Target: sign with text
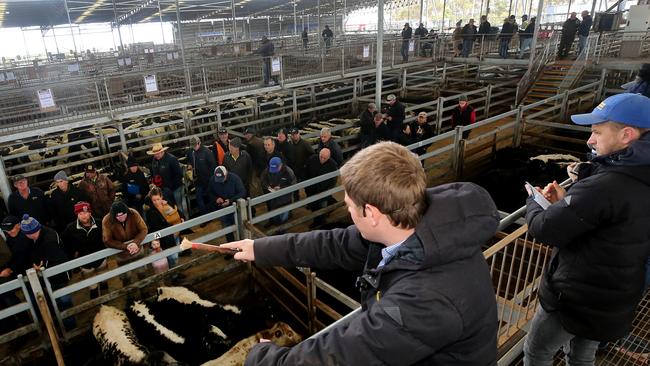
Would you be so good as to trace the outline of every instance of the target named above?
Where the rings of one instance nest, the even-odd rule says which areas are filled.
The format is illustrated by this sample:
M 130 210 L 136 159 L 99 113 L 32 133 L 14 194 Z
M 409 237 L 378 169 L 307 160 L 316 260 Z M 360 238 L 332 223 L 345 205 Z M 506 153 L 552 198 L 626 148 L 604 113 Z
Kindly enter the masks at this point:
M 364 60 L 368 60 L 370 57 L 370 47 L 369 45 L 365 45 L 363 46 L 362 55 L 362 59 Z
M 414 52 L 415 50 L 415 40 L 410 40 L 409 43 L 409 47 L 408 51 L 410 52 Z
M 49 111 L 56 110 L 56 106 L 51 89 L 42 89 L 37 91 L 37 95 L 39 102 L 39 104 L 41 111 Z
M 282 67 L 281 58 L 279 57 L 272 57 L 271 62 L 271 73 L 274 74 L 280 74 L 281 72 Z
M 158 94 L 159 90 L 158 89 L 157 83 L 156 76 L 155 74 L 151 74 L 149 75 L 145 75 L 144 78 L 145 87 L 145 91 L 147 95 L 153 95 Z

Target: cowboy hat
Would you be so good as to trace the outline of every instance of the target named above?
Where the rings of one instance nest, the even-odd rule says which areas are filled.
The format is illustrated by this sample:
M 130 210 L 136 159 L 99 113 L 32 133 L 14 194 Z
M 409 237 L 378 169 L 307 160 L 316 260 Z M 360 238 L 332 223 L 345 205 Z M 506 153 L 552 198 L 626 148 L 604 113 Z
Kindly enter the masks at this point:
M 163 147 L 161 143 L 155 143 L 152 147 L 152 149 L 146 152 L 149 155 L 154 155 L 160 152 L 162 152 L 166 151 L 169 147 Z

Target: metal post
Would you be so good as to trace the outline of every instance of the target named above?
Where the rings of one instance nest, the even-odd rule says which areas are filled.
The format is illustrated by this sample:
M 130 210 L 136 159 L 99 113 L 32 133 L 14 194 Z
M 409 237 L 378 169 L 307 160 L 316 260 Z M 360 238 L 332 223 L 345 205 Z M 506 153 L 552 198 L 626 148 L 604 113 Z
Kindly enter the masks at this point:
M 512 13 L 512 4 L 513 0 L 510 0 L 509 2 L 509 6 L 508 15 L 511 15 Z M 568 0 L 570 1 L 572 0 Z
M 593 17 L 595 12 L 596 2 L 598 0 L 594 0 L 592 4 L 590 15 Z
M 233 42 L 235 42 L 237 37 L 236 26 L 236 22 L 235 5 L 234 0 L 231 0 L 232 17 L 233 25 L 233 31 L 232 29 L 233 37 Z
M 383 32 L 384 10 L 384 0 L 378 0 L 378 9 L 377 32 L 376 62 L 375 94 L 375 103 L 378 109 L 381 110 L 381 104 L 382 82 L 383 54 Z
M 424 0 L 420 0 L 419 17 L 419 23 L 422 24 L 424 4 Z
M 67 0 L 64 0 L 64 4 L 68 20 L 70 30 L 74 48 L 75 53 L 75 57 L 77 53 L 78 52 L 75 39 L 72 25 L 69 10 Z
M 445 23 L 446 7 L 446 0 L 443 0 L 443 4 L 442 19 L 440 34 L 442 35 L 444 32 Z
M 179 39 L 181 51 L 181 55 L 185 76 L 186 90 L 188 94 L 192 95 L 192 90 L 191 83 L 189 75 L 189 71 L 186 60 L 185 55 L 184 44 L 181 27 L 180 12 L 179 0 L 175 0 L 178 32 Z
M 294 32 L 294 36 L 297 35 L 297 21 L 296 8 L 297 4 L 296 4 L 295 0 L 293 2 L 293 14 Z
M 319 42 L 319 47 L 321 44 L 321 38 L 320 34 L 322 31 L 321 20 L 320 1 L 321 0 L 317 0 L 317 30 Z
M 298 121 L 298 116 L 297 97 L 297 93 L 296 89 L 292 89 L 292 122 L 295 126 Z
M 567 11 L 566 17 L 568 18 L 569 16 L 572 3 L 572 0 L 569 0 Z
M 267 36 L 271 37 L 270 36 L 271 32 L 270 27 L 270 17 L 267 17 Z
M 529 70 L 532 69 L 534 59 L 536 51 L 536 45 L 540 27 L 543 21 L 542 17 L 542 13 L 544 2 L 544 0 L 539 0 L 536 19 L 535 24 L 533 37 L 530 48 L 530 53 L 528 67 Z
M 27 276 L 38 307 L 42 316 L 44 322 L 51 342 L 57 364 L 57 365 L 61 366 L 65 364 L 58 338 L 58 335 L 55 328 L 53 319 L 39 279 L 37 272 L 33 269 L 27 269 Z
M 121 144 L 122 151 L 126 153 L 128 150 L 127 146 L 124 132 L 123 123 L 121 122 L 119 123 L 118 124 L 118 129 L 120 141 L 120 146 Z
M 445 98 L 443 97 L 439 97 L 438 100 L 436 113 L 437 111 L 436 122 L 436 134 L 440 134 L 441 132 L 442 120 L 444 105 Z
M 490 107 L 491 101 L 492 88 L 493 88 L 491 83 L 490 85 L 488 85 L 486 94 L 485 111 L 485 118 L 488 118 L 489 114 Z
M 158 5 L 158 9 L 159 19 L 161 30 L 163 42 L 164 45 L 165 43 L 164 30 L 163 23 L 161 6 L 160 4 L 160 0 L 157 1 Z
M 337 13 L 336 4 L 336 0 L 333 0 L 333 26 L 335 34 L 336 36 L 337 34 Z
M 5 168 L 4 162 L 0 157 L 0 191 L 2 194 L 3 199 L 5 203 L 6 207 L 8 207 L 8 199 L 12 191 L 9 181 Z
M 115 0 L 112 1 L 112 2 L 114 13 L 115 24 L 117 28 L 118 32 L 118 36 L 119 38 L 122 55 L 125 53 L 125 49 L 124 47 L 118 20 L 117 18 L 117 14 L 116 9 Z
M 346 0 L 343 0 L 343 6 L 341 20 L 341 33 L 344 34 L 345 34 L 345 30 L 344 21 L 346 14 L 347 5 Z

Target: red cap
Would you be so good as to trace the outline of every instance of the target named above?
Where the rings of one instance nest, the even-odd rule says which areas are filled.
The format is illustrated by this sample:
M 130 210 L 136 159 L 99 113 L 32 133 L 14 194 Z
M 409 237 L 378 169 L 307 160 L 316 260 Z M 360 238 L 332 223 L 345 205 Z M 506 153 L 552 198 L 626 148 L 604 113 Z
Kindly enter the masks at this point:
M 82 201 L 80 201 L 74 205 L 74 212 L 75 214 L 79 214 L 81 212 L 91 212 L 91 207 L 90 203 Z

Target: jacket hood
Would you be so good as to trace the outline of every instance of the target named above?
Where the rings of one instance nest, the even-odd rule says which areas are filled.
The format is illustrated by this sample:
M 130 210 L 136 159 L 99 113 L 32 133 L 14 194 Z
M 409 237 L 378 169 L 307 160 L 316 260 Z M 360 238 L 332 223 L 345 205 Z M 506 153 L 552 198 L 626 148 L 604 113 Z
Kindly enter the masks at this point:
M 423 246 L 424 252 L 424 259 L 420 265 L 421 268 L 433 267 L 471 257 L 482 251 L 480 247 L 493 237 L 497 230 L 500 218 L 495 204 L 487 191 L 478 185 L 471 183 L 451 183 L 427 189 L 428 207 L 421 221 L 416 228 L 416 234 Z
M 596 170 L 602 170 L 615 172 L 625 174 L 643 182 L 650 186 L 650 133 L 645 133 L 640 139 L 634 142 L 628 148 L 603 156 L 597 156 L 591 161 L 601 166 Z

